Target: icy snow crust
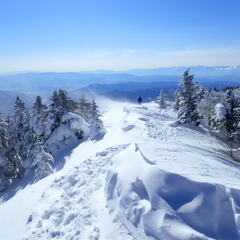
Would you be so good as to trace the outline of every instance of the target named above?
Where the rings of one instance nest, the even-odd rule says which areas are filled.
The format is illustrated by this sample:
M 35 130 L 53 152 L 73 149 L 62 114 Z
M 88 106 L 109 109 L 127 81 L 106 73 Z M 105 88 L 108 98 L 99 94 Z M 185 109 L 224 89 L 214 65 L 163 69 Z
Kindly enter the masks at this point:
M 115 103 L 102 117 L 107 131 L 102 141 L 85 141 L 75 148 L 69 156 L 65 158 L 66 163 L 61 170 L 34 184 L 24 186 L 23 182 L 18 185 L 13 186 L 1 196 L 0 215 L 0 239 L 9 240 L 23 240 L 48 239 L 75 240 L 84 239 L 103 240 L 112 239 L 121 240 L 162 239 L 166 240 L 209 239 L 240 239 L 240 221 L 239 217 L 240 195 L 239 183 L 240 177 L 240 166 L 216 152 L 214 142 L 204 129 L 198 128 L 191 125 L 176 125 L 176 118 L 170 103 L 166 109 L 160 111 L 156 103 L 137 105 L 125 103 Z

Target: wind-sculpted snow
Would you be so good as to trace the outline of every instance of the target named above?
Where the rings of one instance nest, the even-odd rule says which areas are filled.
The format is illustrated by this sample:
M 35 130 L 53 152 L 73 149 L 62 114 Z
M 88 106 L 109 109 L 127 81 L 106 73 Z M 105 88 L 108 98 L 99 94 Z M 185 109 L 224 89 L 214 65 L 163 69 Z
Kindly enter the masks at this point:
M 121 128 L 124 132 L 125 132 L 129 131 L 135 127 L 135 125 L 130 124 L 126 121 L 125 120 Z
M 108 209 L 115 221 L 123 222 L 128 229 L 136 229 L 130 230 L 134 237 L 139 240 L 137 231 L 143 232 L 148 236 L 157 239 L 240 239 L 239 231 L 240 223 L 238 215 L 234 215 L 237 208 L 239 210 L 240 190 L 233 189 L 229 189 L 222 185 L 216 184 L 205 183 L 193 181 L 180 175 L 164 171 L 155 165 L 150 165 L 145 161 L 140 152 L 137 150 L 133 144 L 125 150 L 114 157 L 113 161 L 113 165 L 109 170 L 107 176 L 106 192 L 108 203 Z

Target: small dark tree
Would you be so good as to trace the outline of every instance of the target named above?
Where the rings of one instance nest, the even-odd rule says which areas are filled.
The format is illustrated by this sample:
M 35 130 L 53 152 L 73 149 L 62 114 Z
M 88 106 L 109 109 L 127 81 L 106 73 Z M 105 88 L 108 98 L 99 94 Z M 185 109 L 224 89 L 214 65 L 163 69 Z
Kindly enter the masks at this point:
M 90 118 L 90 115 L 91 103 L 87 102 L 87 100 L 85 95 L 82 91 L 79 101 L 79 115 L 87 122 L 89 122 Z
M 176 113 L 179 109 L 180 105 L 180 92 L 178 88 L 174 93 L 174 105 L 173 106 L 175 112 L 176 110 Z
M 60 105 L 62 108 L 64 112 L 69 112 L 76 113 L 76 112 L 78 108 L 78 103 L 70 98 L 70 96 L 69 98 L 66 90 L 64 90 L 60 89 L 59 91 Z
M 47 115 L 48 114 L 47 109 L 49 107 L 42 102 L 42 98 L 39 96 L 37 96 L 36 100 L 33 105 L 31 115 L 31 128 L 32 128 L 34 133 L 36 133 L 39 138 L 43 137 L 46 123 Z
M 48 139 L 55 129 L 60 125 L 62 116 L 64 113 L 65 112 L 63 106 L 62 108 L 62 103 L 61 98 L 57 90 L 56 89 L 53 93 L 52 97 L 50 99 L 52 102 L 49 107 L 47 112 L 46 123 L 46 127 L 44 133 L 44 140 Z
M 101 116 L 98 110 L 98 105 L 97 107 L 96 103 L 94 99 L 92 102 L 90 114 L 91 114 L 91 117 L 89 129 L 89 136 L 91 140 L 95 139 L 97 136 L 97 138 L 101 138 L 106 132 L 106 129 L 104 127 L 103 122 L 100 118 Z
M 38 114 L 41 118 L 42 117 L 45 115 L 45 112 L 47 108 L 46 104 L 45 104 L 42 102 L 42 98 L 39 96 L 37 96 L 36 100 L 33 105 L 33 108 L 34 114 Z

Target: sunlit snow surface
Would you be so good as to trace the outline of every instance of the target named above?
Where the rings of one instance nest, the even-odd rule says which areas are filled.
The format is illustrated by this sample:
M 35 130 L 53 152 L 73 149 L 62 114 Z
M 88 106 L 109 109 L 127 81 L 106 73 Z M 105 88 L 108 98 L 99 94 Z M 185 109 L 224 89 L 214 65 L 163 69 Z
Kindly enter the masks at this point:
M 240 209 L 240 165 L 228 159 L 216 151 L 217 145 L 204 129 L 198 128 L 191 125 L 179 126 L 175 123 L 176 117 L 169 102 L 168 108 L 160 111 L 156 103 L 136 104 L 106 102 L 103 120 L 107 133 L 101 141 L 86 141 L 73 150 L 67 152 L 68 156 L 63 159 L 55 159 L 63 168 L 56 165 L 56 169 L 61 169 L 48 177 L 34 184 L 29 184 L 31 176 L 21 181 L 18 185 L 14 185 L 1 196 L 0 215 L 0 239 L 11 240 L 59 239 L 63 240 L 94 239 L 106 240 L 177 239 L 181 240 L 190 239 L 240 239 L 240 221 L 239 217 Z

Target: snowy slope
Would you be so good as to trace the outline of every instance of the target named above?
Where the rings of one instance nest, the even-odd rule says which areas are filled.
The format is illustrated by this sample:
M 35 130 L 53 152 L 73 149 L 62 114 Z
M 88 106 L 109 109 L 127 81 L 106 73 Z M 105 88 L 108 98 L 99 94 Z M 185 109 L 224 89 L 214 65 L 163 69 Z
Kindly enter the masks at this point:
M 213 140 L 204 129 L 194 127 L 190 125 L 177 126 L 175 122 L 176 116 L 172 111 L 171 104 L 164 110 L 159 111 L 157 104 L 153 103 L 138 105 L 106 102 L 107 109 L 103 115 L 103 121 L 108 132 L 101 141 L 87 141 L 81 144 L 65 157 L 65 161 L 59 160 L 59 165 L 64 165 L 61 170 L 34 184 L 26 184 L 30 180 L 26 179 L 11 188 L 1 196 L 0 215 L 0 239 L 7 240 L 22 240 L 49 239 L 74 240 L 85 239 L 102 240 L 115 239 L 119 240 L 162 239 L 240 239 L 239 231 L 240 227 L 240 189 L 239 185 L 240 175 L 240 165 L 227 159 L 215 151 L 216 146 Z

